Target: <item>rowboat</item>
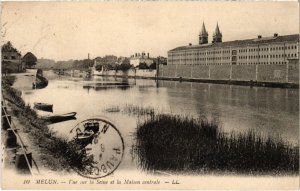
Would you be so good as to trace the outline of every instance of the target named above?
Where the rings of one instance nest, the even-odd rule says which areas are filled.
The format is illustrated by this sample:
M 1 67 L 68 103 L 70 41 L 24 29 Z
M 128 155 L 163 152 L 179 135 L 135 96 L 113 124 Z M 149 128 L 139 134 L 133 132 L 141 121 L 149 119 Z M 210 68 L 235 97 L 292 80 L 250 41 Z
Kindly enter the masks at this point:
M 53 112 L 53 104 L 49 104 L 45 103 L 36 102 L 35 101 L 34 106 L 35 109 L 49 112 Z
M 92 143 L 94 136 L 95 133 L 92 131 L 83 131 L 85 132 L 77 133 L 77 135 L 75 140 L 77 144 L 80 144 L 85 147 L 87 145 L 91 143 Z
M 77 118 L 75 117 L 77 113 L 75 112 L 72 112 L 68 113 L 59 115 L 55 115 L 43 117 L 41 118 L 47 122 L 52 123 L 56 123 L 69 120 L 74 120 Z

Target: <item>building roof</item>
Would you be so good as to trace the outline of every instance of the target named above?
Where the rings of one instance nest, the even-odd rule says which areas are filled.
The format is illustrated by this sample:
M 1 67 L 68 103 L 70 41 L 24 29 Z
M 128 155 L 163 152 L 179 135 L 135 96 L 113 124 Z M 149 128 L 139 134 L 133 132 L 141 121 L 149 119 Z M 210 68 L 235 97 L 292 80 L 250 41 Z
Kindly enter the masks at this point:
M 299 42 L 299 34 L 292 34 L 294 35 L 275 36 L 275 35 L 271 37 L 264 37 L 253 39 L 239 40 L 223 42 L 211 43 L 198 45 L 182 46 L 175 48 L 169 51 L 191 50 L 193 49 L 210 48 L 215 48 L 231 46 L 253 45 L 256 45 L 266 43 L 294 42 Z
M 222 36 L 222 32 L 221 34 L 218 24 L 218 22 L 214 33 L 213 36 Z
M 204 36 L 208 36 L 208 32 L 207 32 L 203 21 L 202 29 L 199 35 Z

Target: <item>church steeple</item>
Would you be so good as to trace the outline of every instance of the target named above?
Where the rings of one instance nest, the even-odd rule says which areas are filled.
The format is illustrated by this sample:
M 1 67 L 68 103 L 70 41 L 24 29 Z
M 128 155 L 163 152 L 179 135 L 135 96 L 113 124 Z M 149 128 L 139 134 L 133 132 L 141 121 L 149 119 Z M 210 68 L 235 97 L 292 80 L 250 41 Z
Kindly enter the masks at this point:
M 205 27 L 204 23 L 203 21 L 202 29 L 199 35 L 199 44 L 207 44 L 208 42 L 208 34 Z
M 217 25 L 215 31 L 213 35 L 213 43 L 220 42 L 222 42 L 222 33 L 221 33 L 217 22 Z

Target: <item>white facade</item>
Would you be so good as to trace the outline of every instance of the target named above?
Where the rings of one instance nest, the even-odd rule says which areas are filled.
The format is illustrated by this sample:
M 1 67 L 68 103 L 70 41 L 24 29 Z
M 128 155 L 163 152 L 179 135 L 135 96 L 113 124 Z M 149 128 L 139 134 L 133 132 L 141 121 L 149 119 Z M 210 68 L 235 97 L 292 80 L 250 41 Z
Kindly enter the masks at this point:
M 131 56 L 130 59 L 130 64 L 134 66 L 135 67 L 137 67 L 140 63 L 144 63 L 148 65 L 146 66 L 150 66 L 153 62 L 153 61 L 151 58 L 150 60 L 149 53 L 147 55 L 144 53 L 136 53 L 136 54 Z

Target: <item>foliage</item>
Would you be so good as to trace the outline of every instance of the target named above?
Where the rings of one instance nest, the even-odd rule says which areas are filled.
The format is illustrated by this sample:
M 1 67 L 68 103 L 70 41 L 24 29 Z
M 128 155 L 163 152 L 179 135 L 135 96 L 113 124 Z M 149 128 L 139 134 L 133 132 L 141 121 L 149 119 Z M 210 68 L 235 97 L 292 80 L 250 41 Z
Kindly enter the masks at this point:
M 119 65 L 117 65 L 115 66 L 115 70 L 119 71 L 118 70 L 124 71 L 128 71 L 131 67 L 131 65 L 129 64 L 123 63 Z
M 2 45 L 1 50 L 3 55 L 3 52 L 7 51 L 14 52 L 18 52 L 18 50 L 17 49 L 13 47 L 12 43 L 11 43 L 9 40 L 6 44 Z
M 33 53 L 29 52 L 27 53 L 26 53 L 22 59 L 23 63 L 24 61 L 26 65 L 26 67 L 30 68 L 35 65 L 36 65 L 37 59 L 35 55 Z
M 155 70 L 156 68 L 156 62 L 153 62 L 149 67 L 149 69 Z
M 138 66 L 139 69 L 149 69 L 148 65 L 145 63 L 140 63 Z

